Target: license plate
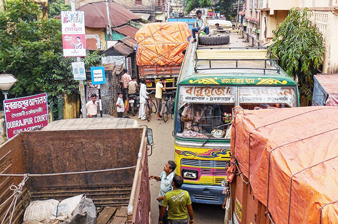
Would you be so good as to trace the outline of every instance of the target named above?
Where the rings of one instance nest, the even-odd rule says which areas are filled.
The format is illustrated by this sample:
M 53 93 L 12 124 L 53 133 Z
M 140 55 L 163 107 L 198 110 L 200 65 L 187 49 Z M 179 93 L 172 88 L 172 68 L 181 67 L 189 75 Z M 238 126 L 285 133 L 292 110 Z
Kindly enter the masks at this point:
M 134 103 L 134 100 L 129 100 L 129 103 Z

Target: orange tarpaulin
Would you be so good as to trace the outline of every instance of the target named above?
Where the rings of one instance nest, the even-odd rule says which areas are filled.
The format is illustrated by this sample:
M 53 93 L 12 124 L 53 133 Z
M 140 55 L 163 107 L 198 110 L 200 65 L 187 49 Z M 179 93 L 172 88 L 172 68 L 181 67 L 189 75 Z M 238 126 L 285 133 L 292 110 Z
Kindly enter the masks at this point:
M 240 170 L 249 180 L 255 197 L 266 206 L 276 224 L 288 223 L 292 224 L 331 223 L 338 223 L 338 107 L 304 107 L 300 108 L 265 110 L 251 111 L 239 109 L 235 111 L 236 115 L 233 123 L 231 148 L 232 154 L 236 159 Z
M 170 65 L 179 65 L 183 62 L 184 56 L 183 52 L 187 47 L 188 43 L 188 39 L 191 35 L 189 28 L 187 23 L 181 22 L 169 22 L 167 23 L 152 23 L 143 25 L 141 29 L 139 29 L 135 36 L 138 44 L 137 55 L 137 65 L 140 66 L 146 65 L 150 66 L 154 66 L 161 65 L 159 66 Z

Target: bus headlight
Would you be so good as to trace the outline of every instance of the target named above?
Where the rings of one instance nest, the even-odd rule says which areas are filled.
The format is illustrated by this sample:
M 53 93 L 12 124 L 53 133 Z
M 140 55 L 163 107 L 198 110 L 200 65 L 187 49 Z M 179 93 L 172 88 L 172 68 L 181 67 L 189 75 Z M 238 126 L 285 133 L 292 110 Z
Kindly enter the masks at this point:
M 190 170 L 184 169 L 182 171 L 182 177 L 186 179 L 191 179 L 195 180 L 198 179 L 198 171 L 194 170 Z

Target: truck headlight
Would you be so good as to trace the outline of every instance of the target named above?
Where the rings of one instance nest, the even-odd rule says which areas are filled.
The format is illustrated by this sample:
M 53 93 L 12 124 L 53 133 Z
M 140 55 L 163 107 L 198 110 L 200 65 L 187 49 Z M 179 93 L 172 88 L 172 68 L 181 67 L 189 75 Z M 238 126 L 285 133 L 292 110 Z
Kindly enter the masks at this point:
M 182 177 L 186 179 L 191 179 L 195 180 L 198 179 L 198 171 L 194 170 L 190 170 L 184 169 L 182 171 Z

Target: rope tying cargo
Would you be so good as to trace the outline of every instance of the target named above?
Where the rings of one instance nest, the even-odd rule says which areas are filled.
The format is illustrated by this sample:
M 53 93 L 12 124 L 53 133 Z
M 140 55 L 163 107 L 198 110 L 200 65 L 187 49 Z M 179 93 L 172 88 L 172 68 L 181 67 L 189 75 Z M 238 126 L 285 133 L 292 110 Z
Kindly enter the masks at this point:
M 27 175 L 29 175 L 29 177 L 40 177 L 53 176 L 68 175 L 85 174 L 103 172 L 115 171 L 122 170 L 137 168 L 135 164 L 134 166 L 117 168 L 106 169 L 98 170 L 82 171 L 72 172 L 56 173 L 38 174 L 5 174 L 7 173 L 0 174 L 0 176 L 6 176 L 19 177 Z
M 5 215 L 1 223 L 2 224 L 4 223 L 12 207 L 12 210 L 10 218 L 8 223 L 11 224 L 16 206 L 18 198 L 22 193 L 23 188 L 26 182 L 29 178 L 28 174 L 24 174 L 24 177 L 20 184 L 17 185 L 19 186 L 12 185 L 10 186 L 10 190 L 14 191 L 12 195 L 1 204 L 0 207 L 1 207 L 5 204 L 11 199 L 13 198 L 13 199 L 5 214 Z

